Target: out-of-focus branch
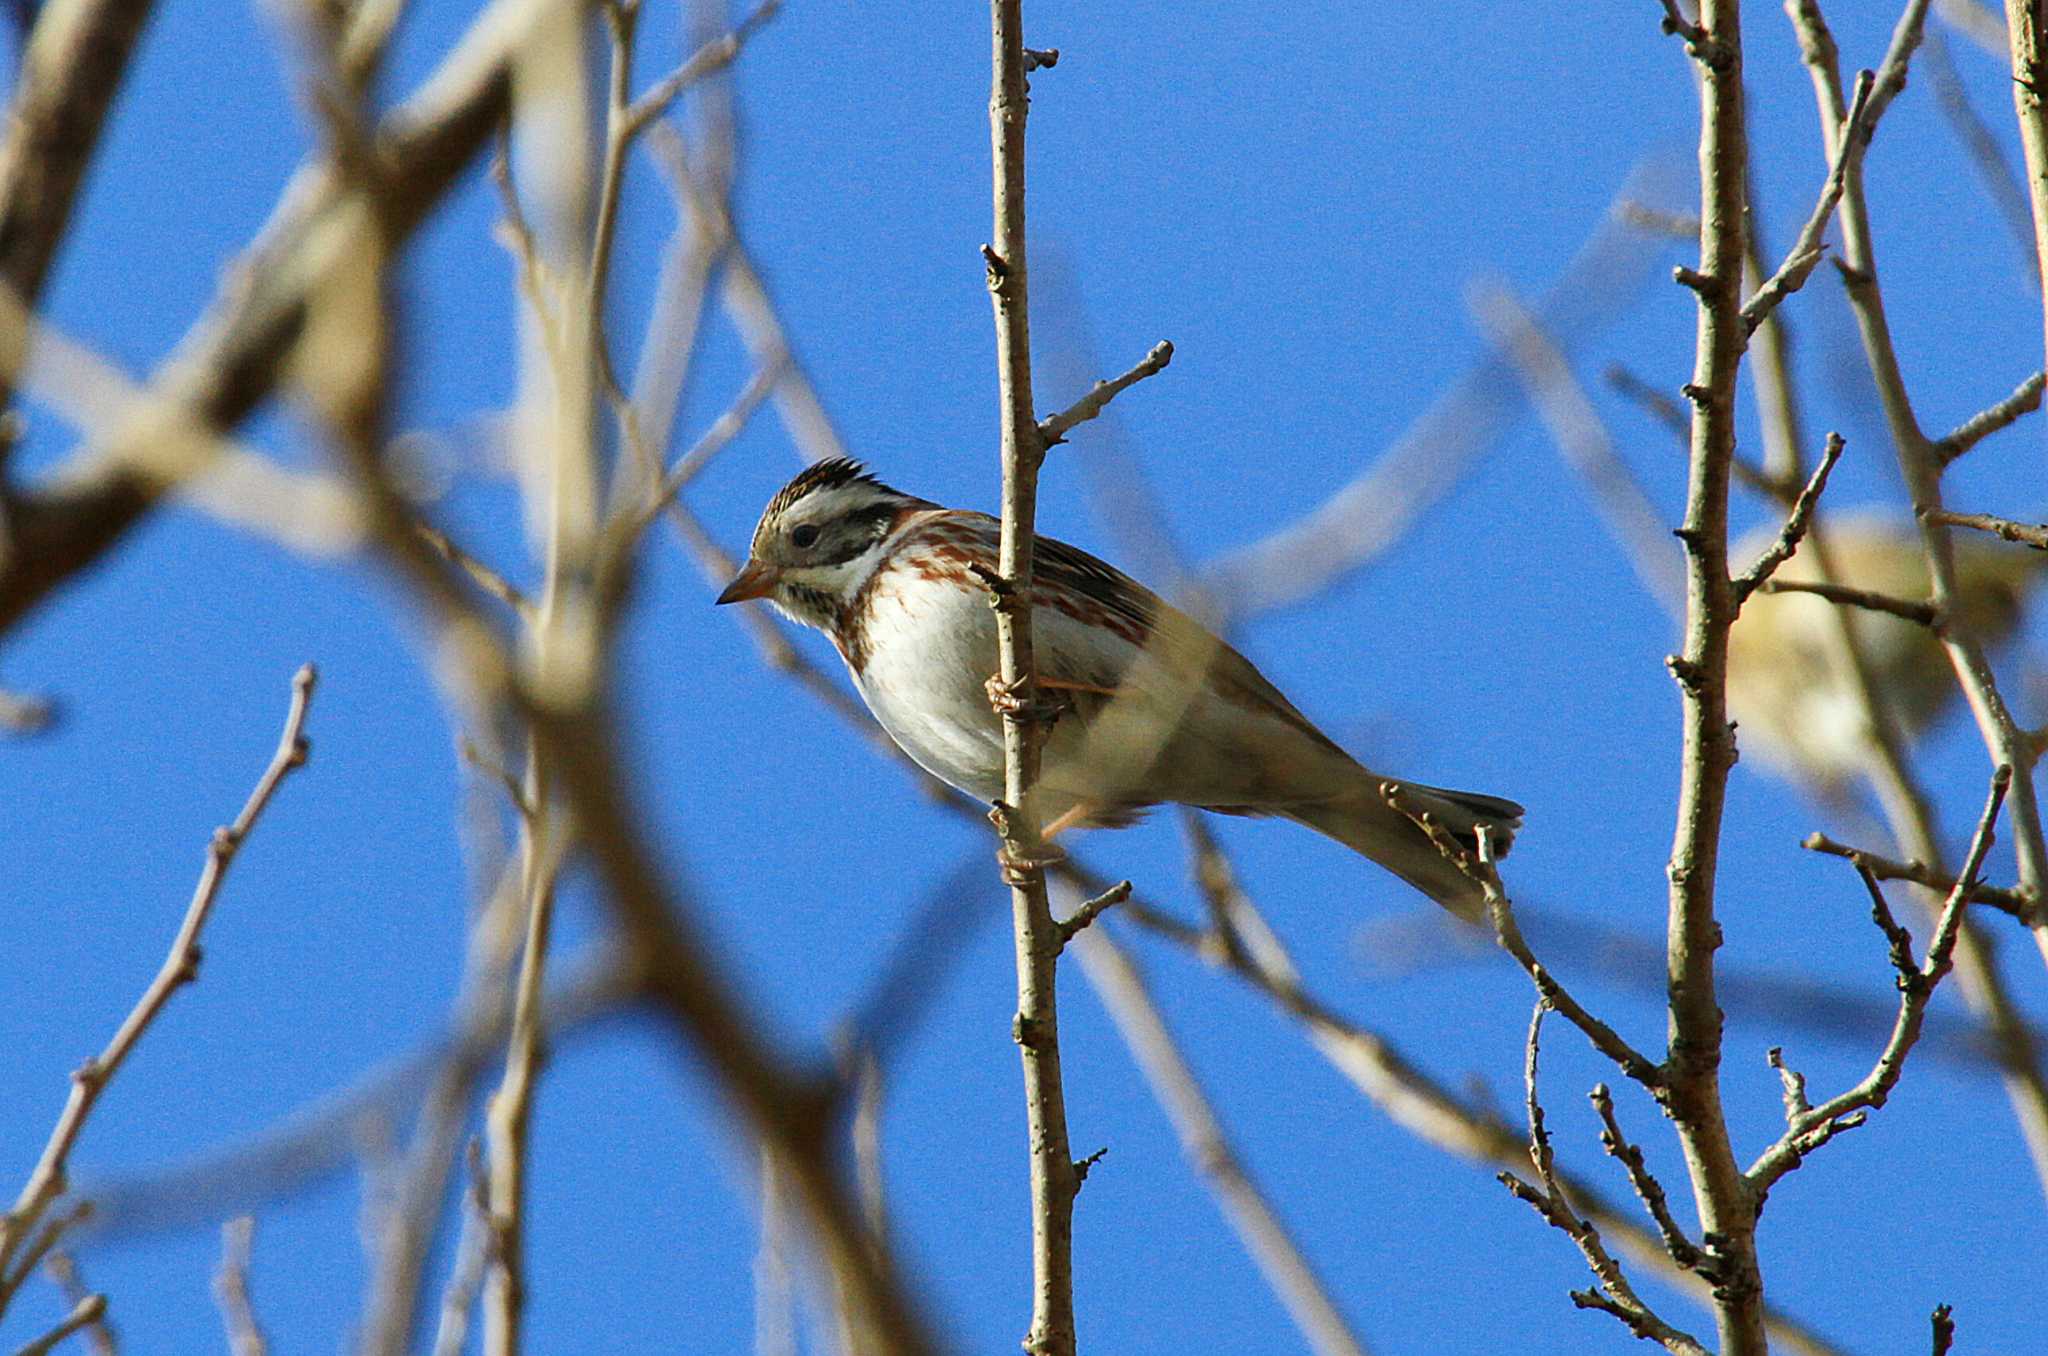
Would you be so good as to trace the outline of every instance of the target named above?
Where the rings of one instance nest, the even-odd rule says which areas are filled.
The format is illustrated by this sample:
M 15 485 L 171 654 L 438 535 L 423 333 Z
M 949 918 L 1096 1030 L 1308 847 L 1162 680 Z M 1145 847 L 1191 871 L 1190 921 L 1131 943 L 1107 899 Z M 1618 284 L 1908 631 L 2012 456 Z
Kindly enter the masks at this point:
M 1188 1162 L 1206 1181 L 1219 1206 L 1317 1356 L 1363 1356 L 1366 1347 L 1339 1310 L 1310 1262 L 1237 1156 L 1225 1130 L 1178 1047 L 1133 960 L 1105 929 L 1095 929 L 1077 943 L 1082 965 L 1175 1128 Z
M 68 1158 L 102 1092 L 177 990 L 196 979 L 200 960 L 199 936 L 210 917 L 231 863 L 284 778 L 306 762 L 309 746 L 302 733 L 316 675 L 311 664 L 301 668 L 294 679 L 292 701 L 276 751 L 235 820 L 215 830 L 208 847 L 206 863 L 171 948 L 160 969 L 103 1051 L 73 1072 L 71 1094 L 39 1160 L 10 1211 L 0 1222 L 0 1313 L 4 1310 L 34 1264 L 9 1271 L 9 1266 L 50 1205 L 66 1190 Z
M 1207 563 L 1198 571 L 1200 587 L 1222 626 L 1306 600 L 1371 560 L 1392 544 L 1415 519 L 1453 489 L 1524 408 L 1519 385 L 1508 377 L 1500 358 L 1490 352 L 1460 376 L 1393 443 L 1309 513 Z M 1616 211 L 1608 215 L 1563 275 L 1533 308 L 1543 329 L 1566 349 L 1604 328 L 1635 293 L 1662 245 Z M 1616 200 L 1629 203 L 1643 195 L 1633 183 Z
M 305 165 L 287 187 L 262 234 L 228 271 L 210 313 L 194 327 L 149 383 L 153 406 L 217 429 L 228 429 L 247 417 L 289 370 L 313 299 L 330 281 L 335 268 L 349 266 L 365 225 L 360 204 L 323 158 Z M 512 56 L 534 16 L 554 0 L 495 0 L 425 84 L 379 122 L 374 138 L 379 226 L 393 248 L 414 231 L 507 114 Z M 121 437 L 91 441 L 37 486 L 8 491 L 3 504 L 6 537 L 0 556 L 0 631 L 4 631 L 61 585 L 102 558 L 159 499 L 168 486 L 140 469 L 157 422 L 146 421 Z
M 1941 111 L 1969 158 L 1983 188 L 2005 222 L 2019 253 L 2024 275 L 2033 289 L 2041 285 L 2036 269 L 2033 225 L 2027 191 L 1997 137 L 1975 109 L 1938 30 L 1928 31 L 1921 60 L 1931 78 Z M 1955 27 L 1958 12 L 1990 19 L 2000 60 L 2007 58 L 2005 23 L 1973 0 L 1936 0 L 1935 11 Z
M 122 85 L 130 57 L 153 7 L 152 0 L 47 0 L 40 8 L 19 63 L 13 97 L 0 143 L 0 280 L 32 310 L 70 223 L 75 196 L 96 149 L 106 113 Z M 0 408 L 11 400 L 14 370 L 0 371 Z
M 248 1284 L 255 1220 L 244 1215 L 222 1225 L 222 1257 L 214 1277 L 214 1290 L 226 1330 L 227 1344 L 231 1356 L 268 1356 L 268 1343 L 254 1309 Z
M 1603 421 L 1573 374 L 1561 350 L 1505 286 L 1475 286 L 1468 290 L 1468 302 L 1488 336 L 1507 354 L 1568 466 L 1579 476 L 1649 595 L 1674 616 L 1682 606 L 1683 585 L 1668 529 L 1615 448 Z
M 92 1294 L 77 1302 L 64 1320 L 47 1332 L 17 1349 L 14 1356 L 45 1356 L 73 1334 L 104 1321 L 107 1306 L 104 1294 Z

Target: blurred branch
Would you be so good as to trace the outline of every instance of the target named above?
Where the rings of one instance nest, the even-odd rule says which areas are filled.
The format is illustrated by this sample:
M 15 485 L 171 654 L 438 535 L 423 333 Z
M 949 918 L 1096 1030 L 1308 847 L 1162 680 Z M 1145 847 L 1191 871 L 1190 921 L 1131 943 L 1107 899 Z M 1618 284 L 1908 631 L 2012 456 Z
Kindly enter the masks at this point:
M 1521 388 L 1491 351 L 1461 375 L 1395 441 L 1310 512 L 1206 563 L 1198 573 L 1202 591 L 1215 604 L 1219 629 L 1258 614 L 1306 600 L 1376 557 L 1395 541 L 1419 515 L 1447 495 L 1512 424 L 1524 407 Z M 1542 328 L 1562 346 L 1580 343 L 1605 327 L 1635 294 L 1661 244 L 1616 212 L 1610 213 L 1534 309 Z M 1617 200 L 1630 203 L 1645 195 L 1632 183 Z
M 268 1344 L 254 1310 L 249 1290 L 249 1272 L 254 1229 L 254 1218 L 241 1216 L 222 1225 L 222 1257 L 214 1278 L 215 1295 L 222 1313 L 230 1356 L 267 1356 Z
M 0 280 L 32 311 L 69 225 L 76 194 L 96 150 L 106 114 L 123 83 L 130 57 L 153 7 L 152 0 L 44 0 L 20 57 L 4 133 L 0 135 Z M 0 408 L 11 402 L 15 371 L 12 365 L 0 372 Z
M 1560 350 L 1506 287 L 1476 284 L 1468 289 L 1468 302 L 1486 335 L 1508 356 L 1565 461 L 1590 492 L 1597 509 L 1649 595 L 1674 616 L 1683 607 L 1683 587 L 1668 528 L 1615 448 L 1606 428 Z
M 1133 960 L 1105 929 L 1095 929 L 1078 942 L 1080 961 L 1177 1133 L 1186 1160 L 1205 1181 L 1221 1209 L 1310 1347 L 1319 1356 L 1362 1356 L 1366 1348 L 1337 1307 L 1311 1263 L 1236 1154 L 1224 1128 L 1177 1045 Z
M 1940 109 L 1976 172 L 1980 183 L 2005 222 L 2021 256 L 2022 271 L 2031 288 L 2038 289 L 2041 281 L 2035 269 L 2033 228 L 2027 194 L 2021 177 L 2007 160 L 2003 146 L 1972 105 L 1965 86 L 1950 57 L 1947 44 L 1936 29 L 1926 33 L 1922 59 L 1933 84 Z M 1991 22 L 1998 57 L 2003 62 L 2007 55 L 2004 23 L 1972 0 L 1936 0 L 1935 11 L 1956 27 L 1958 12 L 1983 17 Z
M 103 1321 L 107 1307 L 104 1295 L 92 1294 L 76 1303 L 68 1316 L 54 1328 L 17 1349 L 15 1356 L 45 1356 L 73 1334 Z
M 0 1313 L 4 1311 L 35 1262 L 8 1272 L 23 1242 L 51 1204 L 67 1189 L 67 1160 L 102 1092 L 177 990 L 196 979 L 200 961 L 199 936 L 210 916 L 232 861 L 285 777 L 306 762 L 309 746 L 302 733 L 315 679 L 314 668 L 307 664 L 294 676 L 292 701 L 277 748 L 242 809 L 231 823 L 216 829 L 209 844 L 205 866 L 169 952 L 157 974 L 102 1052 L 74 1071 L 69 1099 L 41 1156 L 11 1210 L 0 1221 Z
M 289 368 L 313 302 L 338 267 L 352 266 L 356 257 L 345 245 L 363 229 L 361 206 L 345 181 L 317 157 L 294 175 L 261 235 L 227 271 L 210 313 L 197 323 L 148 384 L 152 405 L 214 429 L 232 428 L 264 401 Z M 393 249 L 411 234 L 451 186 L 509 109 L 510 63 L 529 23 L 551 0 L 495 0 L 418 92 L 379 121 L 373 140 L 377 166 L 378 226 Z M 0 632 L 10 628 L 49 594 L 101 558 L 157 503 L 167 486 L 138 468 L 157 421 L 145 421 L 118 438 L 90 440 L 37 486 L 5 493 L 5 554 L 0 556 Z

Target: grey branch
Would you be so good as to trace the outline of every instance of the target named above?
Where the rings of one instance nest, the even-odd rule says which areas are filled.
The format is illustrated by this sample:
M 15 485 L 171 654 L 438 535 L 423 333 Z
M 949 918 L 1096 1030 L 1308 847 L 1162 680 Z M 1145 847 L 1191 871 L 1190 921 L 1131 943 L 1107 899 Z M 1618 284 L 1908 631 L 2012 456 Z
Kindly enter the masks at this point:
M 2048 525 L 2027 524 L 1991 515 L 1958 513 L 1936 508 L 1925 515 L 1928 521 L 1945 525 L 1962 527 L 1993 534 L 2004 540 L 2042 550 L 2048 550 Z
M 1807 850 L 1844 858 L 1881 880 L 1895 880 L 1915 883 L 1945 896 L 1955 888 L 1955 879 L 1918 860 L 1900 861 L 1841 843 L 1817 831 L 1801 842 Z M 2021 891 L 1979 884 L 1970 891 L 1968 902 L 1992 907 L 2025 922 L 2031 914 L 2034 906 Z
M 1759 559 L 1732 581 L 1735 607 L 1738 613 L 1743 603 L 1760 587 L 1770 580 L 1775 570 L 1796 552 L 1810 525 L 1820 495 L 1824 490 L 1829 476 L 1842 454 L 1845 443 L 1837 433 L 1829 432 L 1823 457 L 1792 504 L 1780 533 Z
M 1932 442 L 1931 449 L 1939 464 L 1945 466 L 1965 454 L 1986 437 L 2009 426 L 2025 415 L 2040 408 L 2044 390 L 2044 373 L 2037 371 L 2020 383 L 2010 395 L 1967 420 L 1950 433 Z
M 1037 426 L 1041 443 L 1048 448 L 1064 441 L 1065 435 L 1078 425 L 1096 418 L 1113 399 L 1131 386 L 1164 370 L 1175 352 L 1171 341 L 1161 341 L 1139 362 L 1122 374 L 1112 379 L 1096 382 L 1087 394 L 1063 411 L 1040 421 Z
M 1742 323 L 1750 335 L 1784 298 L 1801 289 L 1824 254 L 1823 235 L 1843 192 L 1853 158 L 1860 155 L 1860 144 L 1867 144 L 1882 108 L 1870 99 L 1876 78 L 1868 70 L 1858 75 L 1848 114 L 1840 129 L 1823 189 L 1813 210 L 1779 269 L 1754 292 L 1742 309 Z

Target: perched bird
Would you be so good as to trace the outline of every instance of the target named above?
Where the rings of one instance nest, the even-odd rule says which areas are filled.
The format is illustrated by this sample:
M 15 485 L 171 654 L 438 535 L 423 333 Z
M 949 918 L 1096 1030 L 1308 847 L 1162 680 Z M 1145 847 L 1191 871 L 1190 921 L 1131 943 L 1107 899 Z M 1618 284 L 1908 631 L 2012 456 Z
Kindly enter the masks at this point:
M 1729 636 L 1728 701 L 1743 751 L 1831 796 L 1842 794 L 1869 758 L 1863 702 L 1833 664 L 1837 604 L 1805 592 L 1763 592 L 1749 598 Z M 1842 607 L 1890 722 L 1908 739 L 1922 735 L 1960 693 L 1948 658 L 1932 630 L 1899 617 L 1856 607 Z M 1909 601 L 1925 602 L 1931 586 L 1920 539 L 1911 523 L 1877 515 L 1844 515 L 1830 521 L 1825 540 L 1834 583 Z M 2042 576 L 2042 554 L 1978 536 L 1958 533 L 1955 544 L 1959 620 L 1985 643 L 1995 644 L 2013 635 L 2022 618 L 2025 594 Z M 1822 576 L 1810 541 L 1774 573 L 1776 581 L 1815 582 Z M 1753 559 L 1769 546 L 1777 530 L 1765 529 L 1731 550 L 1735 560 Z
M 1509 800 L 1388 779 L 1364 767 L 1320 731 L 1241 654 L 1112 566 L 1065 543 L 1040 536 L 1033 561 L 1032 628 L 1040 688 L 1058 704 L 1035 793 L 1051 834 L 1073 826 L 1122 827 L 1149 806 L 1174 801 L 1227 814 L 1288 817 L 1347 845 L 1466 918 L 1478 917 L 1482 892 L 1412 819 L 1389 804 L 1382 786 L 1393 787 L 1406 808 L 1426 814 L 1470 851 L 1478 825 L 1489 825 L 1496 852 L 1505 852 L 1524 810 Z M 815 627 L 833 639 L 870 711 L 899 746 L 931 774 L 985 803 L 1004 795 L 1004 735 L 988 694 L 998 663 L 995 619 L 983 574 L 997 568 L 999 523 L 985 514 L 948 508 L 890 489 L 851 460 L 833 459 L 808 467 L 772 497 L 752 537 L 749 560 L 716 602 L 766 598 L 793 620 Z

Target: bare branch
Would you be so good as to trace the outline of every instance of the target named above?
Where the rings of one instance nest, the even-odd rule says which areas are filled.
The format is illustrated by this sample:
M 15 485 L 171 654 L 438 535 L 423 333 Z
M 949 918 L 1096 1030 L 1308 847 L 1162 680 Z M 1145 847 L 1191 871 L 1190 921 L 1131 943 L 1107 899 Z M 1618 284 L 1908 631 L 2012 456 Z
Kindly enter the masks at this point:
M 1938 509 L 1929 511 L 1925 516 L 1927 521 L 1945 525 L 1963 527 L 1993 534 L 2004 540 L 2039 550 L 2048 550 L 2048 525 L 2027 524 L 1989 515 L 1959 513 Z
M 248 1279 L 254 1230 L 254 1219 L 244 1216 L 228 1221 L 222 1226 L 223 1254 L 214 1279 L 215 1296 L 222 1313 L 230 1356 L 267 1356 L 268 1343 L 253 1308 Z
M 236 818 L 212 834 L 203 871 L 173 943 L 159 971 L 102 1052 L 74 1071 L 70 1096 L 43 1153 L 9 1213 L 0 1222 L 0 1278 L 4 1278 L 22 1242 L 52 1202 L 66 1190 L 68 1158 L 102 1092 L 177 990 L 198 977 L 200 934 L 209 918 L 230 865 L 284 778 L 307 761 L 309 746 L 302 733 L 316 676 L 313 667 L 306 664 L 294 677 L 291 704 L 276 751 Z M 0 1280 L 0 1310 L 20 1279 Z
M 1829 172 L 1817 203 L 1779 269 L 1754 292 L 1742 308 L 1742 323 L 1751 335 L 1785 297 L 1799 290 L 1824 255 L 1823 235 L 1841 197 L 1853 155 L 1861 154 L 1855 142 L 1869 143 L 1881 106 L 1873 111 L 1870 100 L 1876 77 L 1866 70 L 1858 75 L 1848 115 L 1839 130 Z
M 75 1304 L 69 1315 L 53 1329 L 17 1349 L 14 1356 L 44 1356 L 73 1334 L 103 1321 L 106 1310 L 105 1295 L 93 1294 Z
M 1910 937 L 1892 916 L 1877 883 L 1867 870 L 1858 866 L 1873 901 L 1873 920 L 1886 937 L 1890 958 L 1899 978 L 1900 1002 L 1892 1032 L 1869 1074 L 1853 1087 L 1817 1106 L 1801 1107 L 1805 1097 L 1788 1098 L 1789 1128 L 1745 1174 L 1760 1203 L 1779 1179 L 1800 1165 L 1804 1157 L 1840 1133 L 1863 1123 L 1868 1109 L 1882 1108 L 1903 1073 L 1905 1062 L 1920 1034 L 1928 1004 L 1936 987 L 1952 966 L 1966 904 L 1992 842 L 1994 827 L 2013 777 L 2012 769 L 2002 766 L 1994 773 L 1987 801 L 1972 838 L 1963 873 L 1945 900 L 1923 964 L 1914 964 Z
M 1761 591 L 1767 593 L 1803 593 L 1819 597 L 1839 605 L 1883 613 L 1922 627 L 1935 628 L 1940 616 L 1932 603 L 1902 599 L 1864 589 L 1816 581 L 1767 579 L 1761 583 Z
M 2039 409 L 2042 402 L 2045 376 L 2038 371 L 2020 383 L 2010 395 L 1967 420 L 1950 433 L 1932 442 L 1931 451 L 1941 466 L 1945 466 L 1965 454 L 1985 438 L 2009 426 L 2025 415 Z
M 1175 352 L 1170 341 L 1162 341 L 1153 347 L 1143 359 L 1118 377 L 1095 383 L 1087 394 L 1063 411 L 1038 422 L 1038 435 L 1044 447 L 1049 448 L 1063 442 L 1067 433 L 1080 424 L 1098 417 L 1113 399 L 1131 386 L 1164 370 Z
M 1802 846 L 1808 850 L 1847 859 L 1879 880 L 1900 880 L 1920 885 L 1945 896 L 1955 889 L 1956 880 L 1920 860 L 1900 861 L 1840 843 L 1817 831 L 1803 840 Z M 1969 893 L 1968 902 L 1992 907 L 2024 921 L 2032 914 L 2033 905 L 2020 891 L 1979 884 Z
M 1738 614 L 1742 605 L 1758 588 L 1766 583 L 1781 564 L 1792 557 L 1807 532 L 1820 494 L 1824 491 L 1829 475 L 1842 455 L 1845 443 L 1838 434 L 1831 432 L 1827 438 L 1823 457 L 1793 503 L 1778 537 L 1759 559 L 1732 581 L 1734 604 Z
M 1610 1089 L 1603 1083 L 1595 1086 L 1589 1098 L 1602 1124 L 1601 1143 L 1604 1150 L 1622 1164 L 1633 1188 L 1654 1222 L 1667 1252 L 1675 1264 L 1684 1269 L 1697 1269 L 1703 1260 L 1701 1250 L 1690 1241 L 1671 1213 L 1664 1188 L 1648 1169 L 1641 1149 L 1629 1142 L 1619 1124 Z
M 1531 1206 L 1549 1223 L 1571 1238 L 1600 1282 L 1600 1293 L 1572 1292 L 1573 1301 L 1581 1307 L 1594 1308 L 1615 1316 L 1639 1337 L 1656 1342 L 1680 1356 L 1707 1356 L 1707 1350 L 1698 1340 L 1666 1323 L 1643 1303 L 1600 1238 L 1597 1228 L 1576 1210 L 1559 1183 L 1538 1089 L 1538 1063 L 1542 1020 L 1550 1005 L 1540 997 L 1534 1006 L 1526 1046 L 1524 1071 L 1529 1160 L 1536 1170 L 1541 1190 L 1511 1172 L 1500 1172 L 1499 1179 L 1516 1198 Z

